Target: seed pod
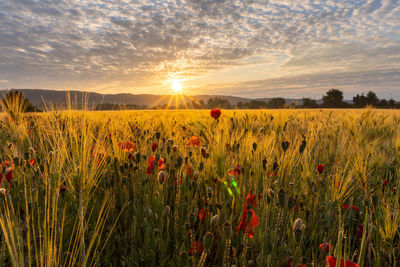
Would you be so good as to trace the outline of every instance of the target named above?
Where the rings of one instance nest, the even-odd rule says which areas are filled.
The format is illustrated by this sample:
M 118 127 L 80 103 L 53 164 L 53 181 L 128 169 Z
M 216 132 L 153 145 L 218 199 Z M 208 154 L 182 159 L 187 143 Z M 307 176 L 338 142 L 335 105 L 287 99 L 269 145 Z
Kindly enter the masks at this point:
M 203 245 L 204 249 L 209 250 L 212 248 L 214 240 L 214 236 L 211 232 L 207 232 L 204 237 L 203 240 Z

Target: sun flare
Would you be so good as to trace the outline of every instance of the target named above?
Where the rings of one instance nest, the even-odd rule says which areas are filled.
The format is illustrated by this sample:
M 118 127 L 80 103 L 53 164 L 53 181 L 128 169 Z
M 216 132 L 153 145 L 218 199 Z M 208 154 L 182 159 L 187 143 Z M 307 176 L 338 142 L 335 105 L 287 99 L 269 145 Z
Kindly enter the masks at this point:
M 182 91 L 182 86 L 180 80 L 174 79 L 173 81 L 172 79 L 172 84 L 171 89 L 172 87 L 173 92 L 177 93 L 181 93 Z

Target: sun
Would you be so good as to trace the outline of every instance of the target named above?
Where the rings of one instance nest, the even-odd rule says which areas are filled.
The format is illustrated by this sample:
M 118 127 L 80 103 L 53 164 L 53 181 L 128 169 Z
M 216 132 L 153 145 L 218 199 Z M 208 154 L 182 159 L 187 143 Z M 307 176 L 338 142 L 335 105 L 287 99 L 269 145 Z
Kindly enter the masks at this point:
M 171 87 L 173 91 L 173 92 L 177 93 L 181 93 L 182 91 L 182 86 L 180 80 L 177 79 L 173 79 L 172 81 L 172 85 Z

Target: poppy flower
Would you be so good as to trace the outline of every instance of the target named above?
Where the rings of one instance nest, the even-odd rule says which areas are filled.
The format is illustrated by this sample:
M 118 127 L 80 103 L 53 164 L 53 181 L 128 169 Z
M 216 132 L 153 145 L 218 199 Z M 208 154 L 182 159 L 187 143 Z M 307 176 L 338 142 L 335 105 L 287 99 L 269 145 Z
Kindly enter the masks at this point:
M 201 142 L 199 138 L 200 137 L 194 136 L 193 136 L 189 138 L 186 144 L 188 146 L 193 145 L 193 147 L 197 147 L 199 146 Z
M 158 145 L 158 144 L 154 142 L 152 145 L 152 147 L 151 147 L 153 152 L 157 149 Z
M 342 258 L 340 261 L 340 267 L 359 267 L 359 265 L 349 260 L 346 260 Z M 327 256 L 326 259 L 327 264 L 328 262 L 329 267 L 336 267 L 336 263 L 337 261 L 336 257 L 331 256 Z
M 324 169 L 324 165 L 322 164 L 318 164 L 317 166 L 317 170 L 320 175 L 322 173 Z
M 28 161 L 31 166 L 32 166 L 32 168 L 35 163 L 35 159 L 32 159 Z
M 187 166 L 187 174 L 188 176 L 192 176 L 193 174 L 192 169 L 191 171 L 191 166 Z
M 126 141 L 122 142 L 118 142 L 117 144 L 120 148 L 122 151 L 127 152 L 132 152 L 135 148 L 136 150 L 136 144 L 133 142 L 129 141 Z
M 59 192 L 62 193 L 66 191 L 67 187 L 64 185 L 63 185 L 59 188 Z
M 358 207 L 354 205 L 352 205 L 353 212 L 354 211 L 358 211 Z
M 149 175 L 153 174 L 154 165 L 156 160 L 155 156 L 154 155 L 150 157 L 149 157 L 147 161 L 148 167 L 146 171 L 146 174 L 150 174 Z
M 237 164 L 237 165 L 234 169 L 229 171 L 229 175 L 233 176 L 237 176 L 241 174 L 242 170 L 243 167 L 241 165 Z
M 323 243 L 319 245 L 320 250 L 326 250 L 324 251 L 329 252 L 331 248 L 331 245 L 327 242 Z
M 349 209 L 349 205 L 347 203 L 345 204 L 340 208 L 343 210 L 348 210 Z
M 221 114 L 221 110 L 217 108 L 216 109 L 212 109 L 210 112 L 211 117 L 215 119 L 215 120 L 219 119 L 219 118 Z
M 190 255 L 200 255 L 202 253 L 203 249 L 203 244 L 201 242 L 195 241 L 194 244 L 194 249 L 193 247 L 193 243 L 191 246 L 189 252 Z
M 199 212 L 199 219 L 203 222 L 205 221 L 207 217 L 209 212 L 208 213 L 208 209 L 201 209 Z
M 386 178 L 383 183 L 385 186 L 389 184 L 388 180 Z
M 259 221 L 258 217 L 255 212 L 251 209 L 249 208 L 257 206 L 256 205 L 256 197 L 251 192 L 246 196 L 246 200 L 243 206 L 242 218 L 236 230 L 237 233 L 240 229 L 244 234 L 247 231 L 248 237 L 252 238 L 254 235 L 253 228 L 257 227 L 259 225 Z M 251 218 L 247 219 L 248 216 L 251 216 Z
M 0 166 L 4 168 L 4 173 L 0 173 L 0 184 L 2 180 L 4 177 L 8 182 L 11 189 L 12 184 L 13 174 L 14 167 L 14 163 L 9 161 L 4 161 L 4 163 L 0 165 Z

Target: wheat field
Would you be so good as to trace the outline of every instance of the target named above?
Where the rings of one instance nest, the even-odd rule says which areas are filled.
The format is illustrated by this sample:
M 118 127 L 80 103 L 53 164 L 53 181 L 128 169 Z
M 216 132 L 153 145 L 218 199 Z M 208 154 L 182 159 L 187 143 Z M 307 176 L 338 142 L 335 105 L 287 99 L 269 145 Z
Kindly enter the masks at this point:
M 399 266 L 400 180 L 400 112 L 388 110 L 256 110 L 248 111 L 222 110 L 222 114 L 210 116 L 210 110 L 162 111 L 121 111 L 103 112 L 67 110 L 25 114 L 10 109 L 2 114 L 0 142 L 1 146 L 0 243 L 0 266 L 308 266 Z

